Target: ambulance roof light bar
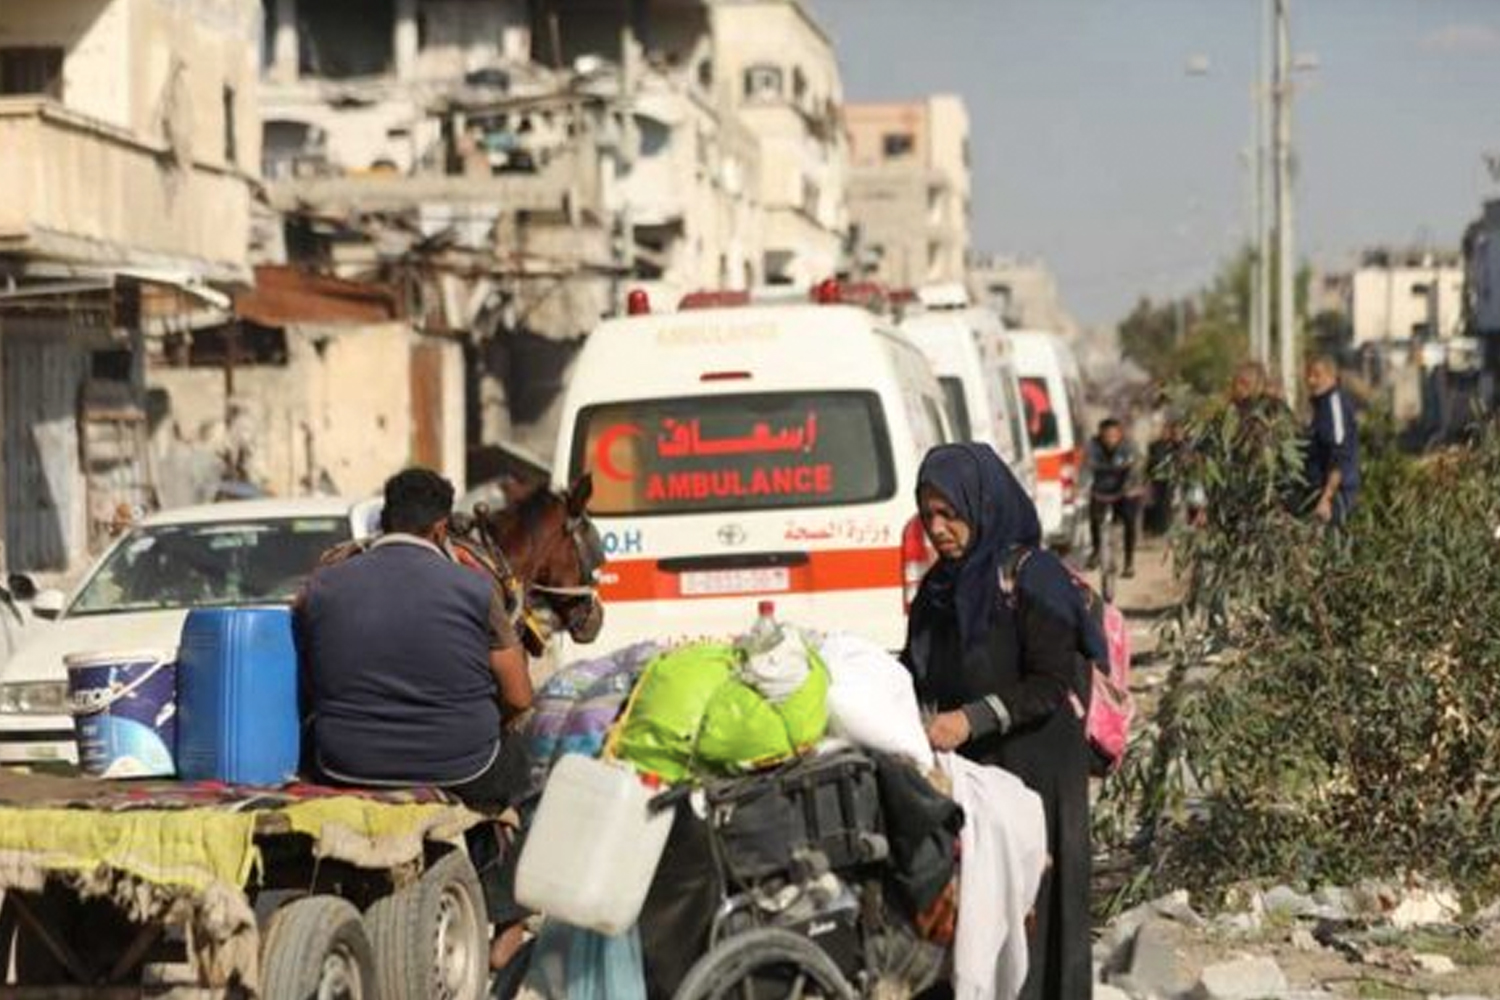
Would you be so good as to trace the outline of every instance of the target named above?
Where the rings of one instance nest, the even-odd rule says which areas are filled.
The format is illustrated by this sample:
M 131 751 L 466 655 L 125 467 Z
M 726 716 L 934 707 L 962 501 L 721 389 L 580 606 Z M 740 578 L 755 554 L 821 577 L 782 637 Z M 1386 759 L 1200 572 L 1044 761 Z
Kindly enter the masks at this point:
M 843 303 L 842 289 L 837 278 L 830 277 L 816 284 L 812 291 L 812 297 L 814 302 L 821 305 L 834 305 Z
M 649 296 L 644 289 L 634 289 L 627 294 L 627 306 L 626 311 L 629 316 L 642 316 L 651 314 L 651 305 Z
M 750 292 L 743 290 L 698 290 L 684 295 L 678 305 L 678 311 L 686 311 L 703 309 L 728 308 L 747 306 L 751 303 Z
M 884 286 L 875 282 L 841 282 L 836 278 L 828 278 L 814 286 L 811 296 L 814 302 L 821 305 L 843 304 L 861 307 L 875 313 L 885 315 L 890 313 L 892 304 L 890 296 Z

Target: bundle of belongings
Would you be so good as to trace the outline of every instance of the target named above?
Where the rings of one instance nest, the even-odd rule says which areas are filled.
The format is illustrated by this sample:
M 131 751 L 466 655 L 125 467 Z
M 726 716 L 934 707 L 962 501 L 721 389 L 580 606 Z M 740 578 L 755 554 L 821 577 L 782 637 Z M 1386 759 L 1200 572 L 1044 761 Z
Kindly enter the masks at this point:
M 859 636 L 759 628 L 735 643 L 696 643 L 665 650 L 645 645 L 563 670 L 543 687 L 529 737 L 538 785 L 561 753 L 597 754 L 627 764 L 648 782 L 681 789 L 664 849 L 634 931 L 611 939 L 549 920 L 538 939 L 527 986 L 544 997 L 580 1000 L 606 996 L 630 1000 L 671 996 L 713 946 L 754 927 L 779 927 L 803 935 L 820 947 L 852 982 L 919 991 L 946 977 L 963 1000 L 1016 997 L 1026 976 L 1025 918 L 1034 901 L 1046 863 L 1046 835 L 1040 800 L 1009 773 L 930 751 L 909 674 L 893 656 Z

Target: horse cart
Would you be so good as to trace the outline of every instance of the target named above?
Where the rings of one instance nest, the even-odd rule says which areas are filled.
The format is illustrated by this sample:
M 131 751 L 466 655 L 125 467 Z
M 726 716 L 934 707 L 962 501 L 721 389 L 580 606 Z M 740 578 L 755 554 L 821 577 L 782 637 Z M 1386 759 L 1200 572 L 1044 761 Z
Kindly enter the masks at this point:
M 254 996 L 278 999 L 479 1000 L 489 987 L 489 927 L 477 869 L 500 862 L 498 824 L 434 790 L 366 791 L 293 784 L 269 789 L 206 781 L 112 781 L 0 772 L 0 997 L 181 995 Z M 594 580 L 603 552 L 585 511 L 591 486 L 587 476 L 565 493 L 536 490 L 505 510 L 454 517 L 452 541 L 462 563 L 489 575 L 509 606 L 517 632 L 534 656 L 544 651 L 554 630 L 589 642 L 602 616 Z M 221 720 L 208 726 L 261 742 L 301 729 L 294 690 L 295 656 L 270 664 L 212 664 L 213 676 L 274 677 L 253 700 L 242 690 L 195 717 Z M 327 554 L 325 562 L 356 557 L 363 547 L 353 543 Z M 110 679 L 111 701 L 139 693 Z M 274 756 L 296 762 L 299 750 L 290 743 Z M 290 650 L 290 638 L 270 645 Z
M 0 995 L 19 998 L 260 996 L 277 1000 L 399 998 L 478 999 L 487 993 L 489 936 L 480 884 L 465 839 L 486 820 L 432 792 L 362 793 L 299 786 L 270 790 L 169 783 L 120 785 L 83 779 L 5 774 L 0 779 L 0 952 L 8 959 Z

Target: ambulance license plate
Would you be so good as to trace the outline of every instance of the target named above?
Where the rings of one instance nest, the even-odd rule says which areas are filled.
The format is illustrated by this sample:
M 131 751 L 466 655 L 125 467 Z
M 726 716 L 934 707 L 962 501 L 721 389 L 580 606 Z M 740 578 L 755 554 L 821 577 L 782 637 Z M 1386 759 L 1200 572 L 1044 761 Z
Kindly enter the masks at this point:
M 790 590 L 790 573 L 786 567 L 777 568 L 683 572 L 680 577 L 680 590 L 683 596 L 697 597 L 708 596 L 724 596 L 753 593 L 784 592 Z

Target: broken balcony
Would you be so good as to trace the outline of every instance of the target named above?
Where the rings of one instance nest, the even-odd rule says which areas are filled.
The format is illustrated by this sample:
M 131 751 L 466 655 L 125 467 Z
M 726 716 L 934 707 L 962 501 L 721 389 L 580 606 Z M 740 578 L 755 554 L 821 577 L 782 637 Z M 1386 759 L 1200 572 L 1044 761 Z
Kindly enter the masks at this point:
M 185 271 L 210 281 L 248 285 L 250 274 L 248 261 L 250 182 L 244 175 L 183 158 L 165 143 L 147 139 L 66 108 L 52 99 L 27 96 L 0 100 L 0 254 L 78 265 Z

